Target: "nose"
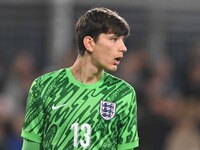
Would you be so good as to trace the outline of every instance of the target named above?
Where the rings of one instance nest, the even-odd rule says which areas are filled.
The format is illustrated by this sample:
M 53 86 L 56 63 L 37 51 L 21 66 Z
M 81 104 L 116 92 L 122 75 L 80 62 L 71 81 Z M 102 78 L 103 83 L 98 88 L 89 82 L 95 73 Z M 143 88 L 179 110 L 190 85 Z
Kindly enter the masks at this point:
M 119 51 L 126 52 L 127 50 L 127 48 L 123 40 L 121 40 L 120 43 L 119 47 Z

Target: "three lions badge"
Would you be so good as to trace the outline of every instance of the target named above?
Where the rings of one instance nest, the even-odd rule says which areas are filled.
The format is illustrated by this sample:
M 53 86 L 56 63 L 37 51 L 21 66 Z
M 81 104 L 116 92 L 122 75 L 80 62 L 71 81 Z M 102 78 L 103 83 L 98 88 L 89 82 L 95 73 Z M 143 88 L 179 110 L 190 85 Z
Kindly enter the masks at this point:
M 116 108 L 116 104 L 114 103 L 103 101 L 101 101 L 100 104 L 100 114 L 102 117 L 103 118 L 106 120 L 108 120 L 112 119 L 115 115 Z

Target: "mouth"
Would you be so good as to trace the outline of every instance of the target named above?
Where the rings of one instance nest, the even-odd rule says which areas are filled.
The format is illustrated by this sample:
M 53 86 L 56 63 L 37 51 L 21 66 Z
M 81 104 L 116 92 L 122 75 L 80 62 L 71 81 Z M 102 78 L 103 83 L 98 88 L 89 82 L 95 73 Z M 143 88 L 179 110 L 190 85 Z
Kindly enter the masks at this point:
M 120 63 L 120 61 L 122 57 L 117 57 L 113 60 L 115 60 L 115 65 L 119 65 Z

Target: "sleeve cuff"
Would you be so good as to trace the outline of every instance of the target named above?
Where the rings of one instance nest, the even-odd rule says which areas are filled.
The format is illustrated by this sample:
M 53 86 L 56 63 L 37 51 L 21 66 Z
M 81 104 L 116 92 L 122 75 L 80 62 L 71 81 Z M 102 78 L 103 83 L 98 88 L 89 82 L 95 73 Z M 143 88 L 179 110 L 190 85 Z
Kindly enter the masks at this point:
M 118 145 L 118 148 L 116 149 L 121 150 L 123 150 L 135 148 L 139 146 L 139 140 L 137 140 L 131 143 L 126 143 Z
M 22 137 L 35 142 L 40 143 L 41 143 L 41 137 L 37 135 L 30 133 L 27 132 L 23 130 L 22 131 L 21 135 Z

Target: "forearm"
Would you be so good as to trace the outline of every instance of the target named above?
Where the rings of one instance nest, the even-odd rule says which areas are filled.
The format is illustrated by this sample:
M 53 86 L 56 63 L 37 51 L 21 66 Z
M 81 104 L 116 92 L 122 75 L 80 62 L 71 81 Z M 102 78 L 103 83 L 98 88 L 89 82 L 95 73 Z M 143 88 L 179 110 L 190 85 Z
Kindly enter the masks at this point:
M 40 150 L 40 143 L 35 142 L 25 139 L 23 139 L 23 143 L 22 150 Z

